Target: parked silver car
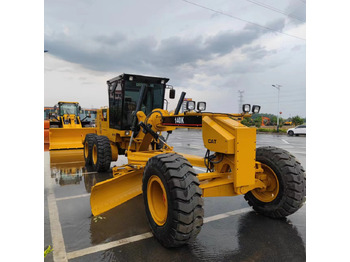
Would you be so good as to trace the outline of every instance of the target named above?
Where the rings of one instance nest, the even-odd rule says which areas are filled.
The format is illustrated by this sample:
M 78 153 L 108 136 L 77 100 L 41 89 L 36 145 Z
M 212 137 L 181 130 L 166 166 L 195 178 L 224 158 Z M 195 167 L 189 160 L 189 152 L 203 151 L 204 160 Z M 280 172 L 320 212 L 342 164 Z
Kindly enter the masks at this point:
M 294 127 L 296 128 L 291 128 L 287 130 L 287 134 L 290 136 L 296 135 L 297 136 L 301 134 L 304 135 L 306 135 L 306 125 L 300 125 L 298 126 Z

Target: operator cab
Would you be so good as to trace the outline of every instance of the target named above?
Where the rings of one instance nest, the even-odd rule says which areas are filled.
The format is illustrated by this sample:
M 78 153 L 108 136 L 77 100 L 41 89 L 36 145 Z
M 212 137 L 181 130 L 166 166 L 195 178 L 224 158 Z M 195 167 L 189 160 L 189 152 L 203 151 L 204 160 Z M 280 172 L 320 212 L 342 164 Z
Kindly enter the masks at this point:
M 60 102 L 62 101 L 58 102 L 58 114 L 59 116 L 68 115 L 74 115 L 78 116 L 81 108 L 80 109 L 79 103 L 75 102 Z M 56 105 L 55 108 L 57 108 Z
M 141 87 L 146 86 L 145 94 L 141 106 L 141 110 L 147 115 L 152 112 L 153 109 L 158 108 L 163 109 L 164 103 L 166 84 L 169 80 L 168 78 L 163 78 L 147 76 L 126 74 L 124 74 L 107 81 L 109 98 L 109 108 L 110 120 L 109 118 L 110 128 L 121 130 L 130 130 L 132 125 L 133 116 L 132 115 L 136 108 L 137 103 L 139 99 Z

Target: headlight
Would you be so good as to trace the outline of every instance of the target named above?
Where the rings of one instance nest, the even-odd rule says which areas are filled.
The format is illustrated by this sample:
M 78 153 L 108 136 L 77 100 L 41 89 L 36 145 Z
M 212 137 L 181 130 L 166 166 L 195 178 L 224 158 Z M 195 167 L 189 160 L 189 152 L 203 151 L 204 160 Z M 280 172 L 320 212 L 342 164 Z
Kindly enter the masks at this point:
M 198 102 L 197 105 L 197 110 L 200 111 L 205 111 L 206 109 L 206 102 Z
M 127 136 L 130 135 L 130 131 L 128 130 L 126 131 L 125 132 L 126 137 Z
M 190 111 L 194 110 L 195 108 L 195 101 L 187 101 L 186 105 L 186 109 Z
M 255 113 L 253 114 L 258 113 L 259 113 L 261 107 L 257 105 L 253 105 L 252 109 L 252 113 Z
M 242 107 L 242 109 L 244 113 L 248 113 L 250 110 L 250 106 L 251 108 L 250 104 L 244 104 Z

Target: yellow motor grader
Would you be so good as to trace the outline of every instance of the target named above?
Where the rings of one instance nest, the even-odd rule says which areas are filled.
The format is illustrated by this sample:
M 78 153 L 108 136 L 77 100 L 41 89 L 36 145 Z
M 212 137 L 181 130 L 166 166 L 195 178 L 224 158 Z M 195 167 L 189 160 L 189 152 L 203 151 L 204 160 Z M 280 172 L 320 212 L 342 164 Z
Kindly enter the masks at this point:
M 179 113 L 186 95 L 183 91 L 174 112 L 170 113 L 163 109 L 166 89 L 169 88 L 170 99 L 175 97 L 173 86 L 166 86 L 169 79 L 165 78 L 127 74 L 123 74 L 108 81 L 109 107 L 100 109 L 96 121 L 97 134 L 87 134 L 84 143 L 84 156 L 86 164 L 91 166 L 95 171 L 102 172 L 109 170 L 112 161 L 116 161 L 119 155 L 126 155 L 129 164 L 112 167 L 113 178 L 98 183 L 92 187 L 90 202 L 93 215 L 98 215 L 115 207 L 142 193 L 145 208 L 151 230 L 159 242 L 166 247 L 175 247 L 183 245 L 194 239 L 201 229 L 204 214 L 202 197 L 211 197 L 244 195 L 249 204 L 255 211 L 272 218 L 281 218 L 296 212 L 302 205 L 305 200 L 305 171 L 296 158 L 286 151 L 275 147 L 264 147 L 256 148 L 256 129 L 243 126 L 239 120 L 248 115 L 259 112 L 260 106 L 243 105 L 243 113 L 239 114 L 213 113 L 205 112 L 206 102 L 198 102 L 196 107 L 194 101 L 188 101 L 184 112 Z M 190 128 L 202 130 L 203 141 L 207 151 L 203 153 L 203 157 L 188 155 L 176 152 L 167 143 L 167 137 L 177 128 Z M 208 172 L 196 174 L 192 166 L 204 167 Z
M 87 127 L 84 126 L 89 122 L 84 119 L 80 119 L 79 112 L 81 108 L 78 102 L 67 102 L 60 101 L 58 104 L 58 108 L 55 104 L 54 110 L 58 113 L 54 115 L 50 114 L 49 144 L 49 150 L 68 149 L 79 149 L 83 148 L 83 143 L 86 133 L 96 133 L 95 128 Z

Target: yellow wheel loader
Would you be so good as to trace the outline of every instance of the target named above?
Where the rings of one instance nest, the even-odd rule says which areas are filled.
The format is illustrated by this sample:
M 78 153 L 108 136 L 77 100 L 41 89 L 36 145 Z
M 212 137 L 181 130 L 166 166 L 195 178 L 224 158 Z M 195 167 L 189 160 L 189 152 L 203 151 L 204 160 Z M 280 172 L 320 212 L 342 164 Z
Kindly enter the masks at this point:
M 108 81 L 109 107 L 98 110 L 96 122 L 97 134 L 87 134 L 84 143 L 84 156 L 86 164 L 90 165 L 95 171 L 104 172 L 110 168 L 111 161 L 116 161 L 119 155 L 125 155 L 128 161 L 126 165 L 112 167 L 113 178 L 97 183 L 92 187 L 90 202 L 93 215 L 98 215 L 115 207 L 142 193 L 150 227 L 156 239 L 166 247 L 175 247 L 183 245 L 194 239 L 201 229 L 204 214 L 202 197 L 211 197 L 244 195 L 249 204 L 258 212 L 272 218 L 279 218 L 287 216 L 297 211 L 305 200 L 305 171 L 299 162 L 287 151 L 274 147 L 266 147 L 256 148 L 256 129 L 244 126 L 239 121 L 244 117 L 259 112 L 260 106 L 243 105 L 243 113 L 239 114 L 213 113 L 205 112 L 206 102 L 198 102 L 196 107 L 194 101 L 187 101 L 185 112 L 179 113 L 186 94 L 182 92 L 175 111 L 171 113 L 163 109 L 166 89 L 170 89 L 169 94 L 171 99 L 175 97 L 173 86 L 166 86 L 169 79 L 165 78 L 127 74 L 123 74 Z M 204 145 L 208 151 L 203 152 L 203 157 L 188 155 L 176 152 L 167 143 L 168 136 L 177 128 L 186 128 L 201 129 Z M 192 166 L 205 167 L 207 172 L 197 174 Z
M 68 149 L 83 149 L 83 141 L 87 133 L 94 133 L 96 132 L 95 128 L 85 127 L 88 122 L 80 119 L 79 112 L 81 109 L 78 102 L 66 102 L 60 101 L 54 108 L 57 113 L 54 115 L 50 114 L 49 144 L 49 150 Z

